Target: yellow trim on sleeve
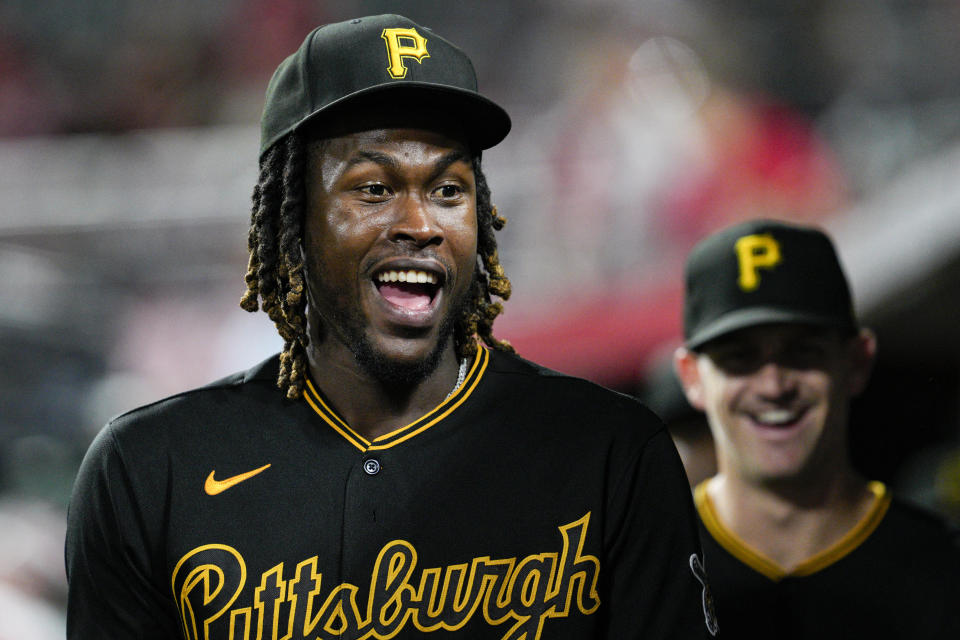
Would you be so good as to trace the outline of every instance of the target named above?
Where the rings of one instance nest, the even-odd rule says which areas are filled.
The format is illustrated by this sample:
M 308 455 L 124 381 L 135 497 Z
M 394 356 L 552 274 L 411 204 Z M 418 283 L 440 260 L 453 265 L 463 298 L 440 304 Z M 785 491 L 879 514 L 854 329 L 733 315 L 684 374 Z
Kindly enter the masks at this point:
M 700 517 L 711 536 L 728 552 L 743 563 L 776 583 L 786 577 L 808 576 L 835 563 L 850 553 L 864 542 L 876 529 L 886 514 L 891 502 L 891 496 L 882 482 L 874 481 L 869 483 L 868 488 L 874 495 L 874 501 L 866 515 L 836 543 L 799 564 L 789 572 L 747 544 L 721 522 L 707 492 L 708 479 L 695 486 L 694 501 Z
M 326 403 L 309 378 L 306 380 L 307 390 L 304 397 L 311 408 L 332 428 L 351 444 L 362 452 L 386 449 L 405 441 L 423 432 L 444 419 L 459 407 L 472 394 L 486 370 L 490 358 L 489 351 L 484 345 L 478 344 L 477 354 L 463 383 L 436 407 L 413 422 L 376 438 L 371 442 L 354 430 Z

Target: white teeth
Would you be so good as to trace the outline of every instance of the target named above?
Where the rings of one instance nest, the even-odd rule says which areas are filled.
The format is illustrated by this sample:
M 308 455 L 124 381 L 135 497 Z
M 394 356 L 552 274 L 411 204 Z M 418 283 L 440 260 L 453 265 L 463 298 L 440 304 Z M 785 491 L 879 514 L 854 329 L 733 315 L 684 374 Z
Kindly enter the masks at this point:
M 423 271 L 414 270 L 400 271 L 391 270 L 380 272 L 377 277 L 378 281 L 383 282 L 403 282 L 422 283 L 437 284 L 437 278 L 435 274 Z
M 774 425 L 785 424 L 792 422 L 799 416 L 795 411 L 783 409 L 778 409 L 774 410 L 765 411 L 756 415 L 756 420 L 761 423 Z

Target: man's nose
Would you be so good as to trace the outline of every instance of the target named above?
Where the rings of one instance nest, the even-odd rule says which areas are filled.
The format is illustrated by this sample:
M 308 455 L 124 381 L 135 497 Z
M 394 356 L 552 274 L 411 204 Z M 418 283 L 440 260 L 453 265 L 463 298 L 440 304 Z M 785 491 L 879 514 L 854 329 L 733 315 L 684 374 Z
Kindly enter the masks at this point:
M 763 364 L 754 374 L 758 392 L 769 398 L 778 398 L 793 392 L 795 388 L 795 381 L 792 371 L 787 367 L 775 361 L 771 361 Z
M 443 238 L 443 229 L 438 223 L 436 216 L 432 214 L 429 203 L 415 194 L 401 196 L 397 204 L 397 213 L 389 233 L 390 239 L 394 241 L 403 241 L 410 242 L 419 247 L 442 243 Z

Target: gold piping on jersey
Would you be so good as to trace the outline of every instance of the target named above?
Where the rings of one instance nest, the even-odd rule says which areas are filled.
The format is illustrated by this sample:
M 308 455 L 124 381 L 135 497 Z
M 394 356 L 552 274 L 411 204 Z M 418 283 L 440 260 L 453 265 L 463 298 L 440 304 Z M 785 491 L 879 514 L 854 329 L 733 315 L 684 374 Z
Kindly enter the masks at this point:
M 786 577 L 797 577 L 808 576 L 837 562 L 861 545 L 875 530 L 886 514 L 891 502 L 891 496 L 882 482 L 872 480 L 867 487 L 874 496 L 874 501 L 866 515 L 838 541 L 829 547 L 800 563 L 789 572 L 770 559 L 748 545 L 722 523 L 707 492 L 708 479 L 697 485 L 694 491 L 694 499 L 697 510 L 707 530 L 718 543 L 733 556 L 754 570 L 776 583 Z
M 489 351 L 484 345 L 478 345 L 477 354 L 468 373 L 461 384 L 447 398 L 428 413 L 411 423 L 376 438 L 370 441 L 350 427 L 345 421 L 336 414 L 323 398 L 308 377 L 306 381 L 306 392 L 303 396 L 312 409 L 332 428 L 356 448 L 363 452 L 382 450 L 395 446 L 425 431 L 445 418 L 460 406 L 473 392 L 483 375 L 489 362 Z

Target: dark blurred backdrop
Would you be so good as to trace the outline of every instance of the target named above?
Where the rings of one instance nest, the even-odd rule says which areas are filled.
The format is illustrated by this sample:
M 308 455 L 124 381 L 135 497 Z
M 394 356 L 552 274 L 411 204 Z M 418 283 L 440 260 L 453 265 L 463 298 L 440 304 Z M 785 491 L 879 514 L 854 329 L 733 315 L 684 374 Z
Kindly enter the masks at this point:
M 679 342 L 682 260 L 701 236 L 735 220 L 763 215 L 821 224 L 834 235 L 852 282 L 861 316 L 880 334 L 880 358 L 874 381 L 855 409 L 854 450 L 858 466 L 916 500 L 960 520 L 960 454 L 957 449 L 960 328 L 960 1 L 801 2 L 728 0 L 488 0 L 481 2 L 413 1 L 189 0 L 2 0 L 0 14 L 0 357 L 0 627 L 0 639 L 62 637 L 64 584 L 62 564 L 63 514 L 78 461 L 93 435 L 111 415 L 244 367 L 280 348 L 267 317 L 240 311 L 249 202 L 256 171 L 257 124 L 268 75 L 316 24 L 381 12 L 402 12 L 462 46 L 475 61 L 482 89 L 510 112 L 515 129 L 504 143 L 483 156 L 496 204 L 510 222 L 501 235 L 501 255 L 516 292 L 497 328 L 527 357 L 631 393 L 643 391 L 655 363 Z

